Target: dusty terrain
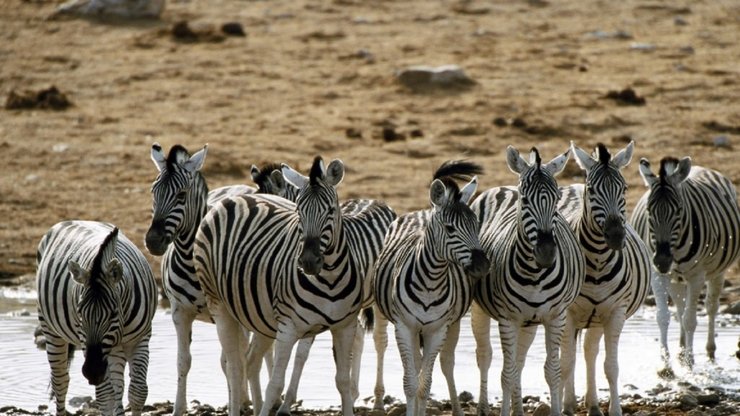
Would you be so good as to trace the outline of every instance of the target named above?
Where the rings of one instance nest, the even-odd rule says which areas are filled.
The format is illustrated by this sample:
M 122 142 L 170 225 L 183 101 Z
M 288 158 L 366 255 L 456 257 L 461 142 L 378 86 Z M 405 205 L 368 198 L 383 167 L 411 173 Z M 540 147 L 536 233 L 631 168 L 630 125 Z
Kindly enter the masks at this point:
M 306 170 L 314 155 L 342 159 L 348 168 L 339 196 L 384 199 L 399 212 L 427 207 L 430 175 L 444 159 L 467 158 L 485 165 L 482 188 L 515 182 L 503 159 L 508 143 L 524 150 L 536 145 L 547 160 L 566 150 L 570 140 L 587 149 L 601 142 L 615 151 L 634 139 L 637 151 L 626 172 L 630 210 L 645 189 L 637 171 L 637 159 L 647 157 L 656 165 L 662 156 L 691 156 L 696 164 L 716 168 L 740 184 L 740 106 L 740 3 L 731 1 L 501 1 L 493 2 L 437 1 L 183 0 L 170 2 L 160 20 L 80 19 L 47 19 L 59 2 L 39 0 L 0 0 L 0 104 L 5 104 L 11 96 L 54 87 L 72 104 L 65 109 L 0 109 L 0 282 L 34 270 L 36 242 L 51 225 L 65 219 L 93 219 L 115 223 L 140 246 L 150 221 L 151 203 L 149 187 L 157 172 L 148 155 L 155 140 L 167 149 L 178 142 L 193 151 L 210 144 L 204 172 L 211 187 L 248 182 L 250 164 L 281 160 Z M 397 83 L 395 72 L 408 66 L 458 64 L 476 84 L 467 88 L 414 92 Z M 559 180 L 564 184 L 583 180 L 573 161 Z M 245 37 L 223 34 L 221 25 L 234 22 L 243 25 Z M 645 101 L 606 98 L 629 88 Z M 177 22 L 187 22 L 194 35 L 171 30 Z M 738 287 L 740 275 L 735 268 L 728 275 L 731 287 Z

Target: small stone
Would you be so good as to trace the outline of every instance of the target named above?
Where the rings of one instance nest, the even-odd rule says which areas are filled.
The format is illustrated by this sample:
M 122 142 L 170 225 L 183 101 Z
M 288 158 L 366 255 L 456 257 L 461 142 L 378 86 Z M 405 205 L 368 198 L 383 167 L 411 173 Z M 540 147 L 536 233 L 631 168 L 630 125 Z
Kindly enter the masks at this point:
M 520 128 L 524 128 L 528 125 L 527 124 L 522 118 L 517 117 L 513 119 L 512 118 L 511 124 L 513 127 Z
M 232 36 L 242 37 L 246 37 L 246 32 L 245 32 L 241 23 L 235 22 L 230 22 L 222 24 L 221 31 L 225 34 Z
M 532 416 L 546 416 L 550 415 L 551 409 L 549 405 L 545 403 L 540 403 L 535 409 L 532 414 Z
M 476 83 L 466 75 L 462 68 L 456 65 L 444 65 L 439 67 L 421 66 L 415 66 L 409 67 L 398 72 L 396 76 L 398 81 L 403 85 L 412 90 L 418 92 L 437 89 L 461 89 L 468 88 Z
M 522 398 L 522 402 L 525 403 L 536 403 L 540 402 L 540 397 L 538 396 L 526 395 Z
M 714 393 L 707 394 L 700 394 L 696 396 L 697 401 L 699 405 L 707 406 L 711 407 L 715 406 L 720 403 L 720 398 L 718 394 Z
M 424 134 L 422 130 L 417 128 L 418 129 L 414 129 L 409 132 L 410 137 L 415 138 L 420 138 L 424 136 Z
M 620 104 L 625 105 L 632 105 L 641 106 L 646 104 L 645 98 L 638 96 L 636 92 L 631 88 L 628 87 L 620 91 L 616 91 L 612 90 L 607 93 L 605 97 L 616 101 Z
M 504 127 L 508 126 L 508 122 L 505 118 L 501 117 L 497 117 L 493 119 L 493 124 L 499 127 Z
M 688 25 L 688 21 L 686 21 L 683 17 L 679 16 L 675 16 L 677 17 L 674 17 L 674 24 L 677 26 L 684 26 Z
M 623 387 L 623 388 L 631 390 L 636 390 L 639 388 L 636 385 L 632 384 L 625 384 Z
M 350 127 L 352 128 L 347 128 L 345 131 L 345 135 L 347 138 L 356 139 L 361 139 L 362 137 L 362 133 L 360 130 Z
M 69 145 L 65 143 L 57 143 L 52 146 L 52 151 L 56 153 L 62 153 L 69 149 Z
M 93 402 L 93 398 L 90 396 L 78 396 L 71 398 L 68 402 L 70 406 L 75 407 L 80 407 L 84 405 L 88 405 L 88 406 Z
M 384 127 L 382 131 L 382 136 L 384 141 L 388 142 L 392 142 L 405 140 L 405 135 L 396 132 L 394 128 L 390 127 Z
M 689 394 L 683 394 L 679 396 L 678 400 L 682 409 L 687 410 L 695 408 L 699 404 L 697 399 L 698 398 L 693 395 Z
M 473 394 L 467 391 L 464 391 L 459 394 L 458 398 L 460 402 L 470 402 L 474 400 L 474 398 Z
M 656 48 L 655 44 L 636 42 L 634 42 L 630 44 L 630 49 L 633 50 L 645 52 L 650 52 L 654 51 Z
M 403 416 L 406 412 L 406 405 L 404 404 L 398 404 L 393 406 L 388 410 L 387 415 L 388 416 Z
M 730 148 L 730 141 L 728 136 L 724 135 L 719 135 L 721 136 L 715 136 L 712 141 L 713 141 L 713 145 L 716 147 L 725 148 Z

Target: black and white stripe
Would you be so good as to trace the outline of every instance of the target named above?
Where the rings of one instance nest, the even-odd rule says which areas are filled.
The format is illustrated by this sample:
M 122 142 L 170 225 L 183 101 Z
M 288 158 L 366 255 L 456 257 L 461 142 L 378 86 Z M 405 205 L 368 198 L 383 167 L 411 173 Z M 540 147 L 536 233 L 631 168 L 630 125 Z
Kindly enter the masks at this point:
M 471 291 L 474 280 L 488 272 L 490 264 L 482 250 L 478 236 L 480 226 L 468 203 L 478 185 L 475 177 L 460 190 L 453 178 L 481 173 L 482 169 L 477 165 L 467 162 L 446 162 L 436 172 L 430 190 L 431 210 L 419 211 L 401 216 L 392 223 L 376 267 L 374 288 L 378 310 L 395 325 L 396 339 L 404 369 L 404 387 L 408 416 L 424 416 L 431 387 L 433 366 L 440 349 L 442 370 L 446 377 L 455 416 L 462 415 L 453 378 L 454 352 L 459 334 L 459 321 L 469 308 L 472 301 Z M 383 398 L 376 397 L 376 403 Z
M 382 374 L 384 353 L 387 346 L 387 319 L 373 312 L 374 306 L 373 288 L 371 286 L 371 278 L 389 226 L 396 216 L 394 211 L 384 203 L 375 200 L 361 199 L 352 199 L 339 203 L 342 214 L 348 217 L 362 218 L 369 214 L 366 221 L 349 221 L 344 225 L 350 242 L 354 247 L 354 252 L 362 254 L 359 260 L 367 262 L 363 268 L 368 273 L 364 277 L 363 303 L 364 313 L 360 317 L 352 348 L 351 387 L 353 402 L 359 397 L 359 383 L 361 360 L 364 344 L 365 330 L 374 330 L 377 362 L 375 408 L 383 409 L 384 386 Z M 250 175 L 257 186 L 257 193 L 278 195 L 295 203 L 301 189 L 285 181 L 282 174 L 282 165 L 275 163 L 268 163 L 259 168 L 253 164 Z M 290 408 L 296 398 L 300 377 L 313 341 L 313 337 L 300 339 L 293 362 L 293 371 L 289 385 L 278 413 L 290 413 Z
M 196 269 L 217 325 L 221 345 L 227 356 L 230 381 L 238 378 L 238 371 L 228 357 L 238 353 L 234 335 L 240 325 L 255 332 L 255 347 L 250 349 L 248 368 L 255 410 L 266 416 L 284 387 L 285 373 L 292 347 L 299 339 L 313 336 L 326 330 L 332 331 L 337 371 L 335 381 L 342 398 L 342 409 L 345 416 L 353 414 L 349 372 L 352 342 L 356 330 L 357 317 L 364 300 L 363 285 L 369 264 L 353 241 L 352 228 L 356 226 L 370 232 L 361 225 L 380 221 L 390 214 L 381 204 L 351 215 L 341 213 L 336 188 L 343 178 L 345 165 L 337 159 L 325 167 L 322 158 L 316 157 L 308 178 L 284 165 L 282 172 L 286 181 L 301 188 L 296 203 L 271 195 L 246 195 L 224 199 L 206 215 L 197 234 L 195 252 Z M 266 392 L 264 405 L 260 404 L 259 379 L 259 360 L 265 352 L 259 346 L 269 345 L 268 338 L 276 338 L 275 362 Z M 238 414 L 239 391 L 230 383 L 230 414 Z
M 562 171 L 568 159 L 568 151 L 543 165 L 537 149 L 532 149 L 529 162 L 525 161 L 511 145 L 507 149 L 507 164 L 511 170 L 519 175 L 519 187 L 498 187 L 487 190 L 474 201 L 472 207 L 481 224 L 481 243 L 492 264 L 491 273 L 480 280 L 474 288 L 475 303 L 472 309 L 472 326 L 477 346 L 476 353 L 481 377 L 478 415 L 488 415 L 488 371 L 491 363 L 490 318 L 498 320 L 504 361 L 501 378 L 503 395 L 501 415 L 509 415 L 511 405 L 515 414 L 523 414 L 521 391 L 521 373 L 528 349 L 536 333 L 537 325 L 545 325 L 547 356 L 545 366 L 545 377 L 551 391 L 551 415 L 559 415 L 561 407 L 561 379 L 559 349 L 566 318 L 566 310 L 578 295 L 584 278 L 585 262 L 576 237 L 563 216 L 557 212 L 556 206 L 561 194 L 554 176 Z
M 593 156 L 571 143 L 571 149 L 577 164 L 586 172 L 585 185 L 579 184 L 561 188 L 562 196 L 558 205 L 559 212 L 565 216 L 578 238 L 586 261 L 586 275 L 584 283 L 576 300 L 568 309 L 566 327 L 563 336 L 561 360 L 564 390 L 564 413 L 574 415 L 576 410 L 576 399 L 574 387 L 574 373 L 576 353 L 576 339 L 578 331 L 586 329 L 584 348 L 587 370 L 587 387 L 585 402 L 589 415 L 601 415 L 595 381 L 595 362 L 602 334 L 605 339 L 606 357 L 604 367 L 610 390 L 609 415 L 621 416 L 618 376 L 618 345 L 621 332 L 626 320 L 635 313 L 647 296 L 650 279 L 650 264 L 648 248 L 627 221 L 625 192 L 627 185 L 621 171 L 631 160 L 634 145 L 631 141 L 627 146 L 612 157 L 604 145 L 599 144 Z
M 243 185 L 229 186 L 215 189 L 209 193 L 206 182 L 200 171 L 205 161 L 207 146 L 191 156 L 182 145 L 174 145 L 166 157 L 159 143 L 155 143 L 151 150 L 151 157 L 159 173 L 152 185 L 153 207 L 153 218 L 145 240 L 146 246 L 150 253 L 162 257 L 161 268 L 164 291 L 171 304 L 173 322 L 177 333 L 177 391 L 173 414 L 179 416 L 186 411 L 187 378 L 191 363 L 190 343 L 192 338 L 192 326 L 195 319 L 211 322 L 200 285 L 196 277 L 193 262 L 193 248 L 195 235 L 202 218 L 211 206 L 226 197 L 255 192 L 254 188 Z M 246 344 L 246 340 L 242 339 L 241 343 Z
M 156 308 L 157 290 L 151 268 L 138 248 L 113 226 L 109 224 L 89 221 L 67 221 L 56 224 L 43 237 L 38 247 L 37 260 L 38 317 L 46 342 L 47 356 L 51 370 L 52 395 L 56 400 L 56 415 L 66 415 L 65 402 L 69 379 L 70 346 L 82 346 L 86 357 L 81 371 L 89 383 L 96 386 L 96 400 L 105 415 L 123 415 L 124 367 L 129 364 L 130 381 L 128 398 L 133 415 L 140 415 L 148 394 L 147 377 L 151 323 Z
M 706 308 L 708 319 L 708 336 L 706 348 L 709 359 L 714 360 L 715 350 L 715 319 L 718 309 L 720 293 L 724 282 L 724 272 L 740 256 L 740 210 L 738 206 L 736 190 L 731 181 L 719 172 L 698 166 L 692 166 L 690 158 L 686 157 L 680 160 L 673 158 L 663 158 L 657 177 L 651 170 L 648 160 L 643 158 L 640 162 L 640 173 L 649 189 L 637 203 L 631 221 L 652 252 L 653 274 L 651 283 L 658 310 L 657 318 L 661 333 L 661 346 L 665 367 L 660 374 L 671 377 L 667 339 L 667 333 L 670 317 L 668 309 L 668 294 L 675 303 L 681 330 L 680 353 L 681 362 L 689 366 L 693 365 L 693 340 L 696 323 L 697 304 L 702 287 L 707 283 Z

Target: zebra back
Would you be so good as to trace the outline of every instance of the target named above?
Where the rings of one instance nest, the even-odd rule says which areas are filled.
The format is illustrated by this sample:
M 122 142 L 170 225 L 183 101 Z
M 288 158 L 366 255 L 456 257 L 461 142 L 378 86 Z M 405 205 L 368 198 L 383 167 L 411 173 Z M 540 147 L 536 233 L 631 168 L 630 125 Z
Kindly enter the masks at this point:
M 740 257 L 740 210 L 738 206 L 736 190 L 731 181 L 719 172 L 698 166 L 692 166 L 689 157 L 679 160 L 667 157 L 662 160 L 658 175 L 653 174 L 647 159 L 640 159 L 640 172 L 648 189 L 639 200 L 631 217 L 631 221 L 654 255 L 653 264 L 662 273 L 670 273 L 678 279 L 704 271 L 707 277 L 720 274 Z

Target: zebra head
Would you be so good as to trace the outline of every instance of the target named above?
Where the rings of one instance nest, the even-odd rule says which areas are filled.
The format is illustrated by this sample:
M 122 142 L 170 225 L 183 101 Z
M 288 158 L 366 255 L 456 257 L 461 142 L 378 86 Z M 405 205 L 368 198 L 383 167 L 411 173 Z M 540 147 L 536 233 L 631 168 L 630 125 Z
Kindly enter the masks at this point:
M 592 156 L 571 142 L 571 149 L 575 159 L 580 168 L 586 172 L 585 191 L 585 215 L 603 235 L 608 248 L 614 250 L 620 250 L 625 246 L 626 226 L 626 202 L 625 193 L 628 186 L 620 170 L 630 163 L 635 142 L 630 143 L 613 157 L 604 145 L 599 143 Z
M 554 176 L 563 170 L 569 157 L 569 150 L 543 165 L 537 148 L 531 148 L 529 163 L 524 159 L 514 147 L 508 145 L 507 152 L 507 163 L 510 170 L 519 175 L 519 199 L 518 206 L 520 222 L 520 226 L 529 242 L 533 247 L 535 261 L 539 267 L 546 268 L 550 267 L 554 264 L 557 252 L 553 230 L 557 211 L 556 206 L 561 194 Z
M 435 173 L 433 182 L 430 187 L 430 200 L 432 207 L 430 226 L 436 247 L 441 251 L 436 254 L 450 262 L 459 264 L 464 268 L 470 278 L 477 279 L 486 275 L 490 269 L 490 263 L 481 246 L 479 238 L 480 225 L 474 213 L 468 205 L 477 188 L 478 182 L 475 175 L 461 190 L 454 180 L 482 173 L 482 168 L 474 163 L 459 161 L 448 161 L 441 165 Z
M 304 176 L 286 164 L 282 164 L 282 174 L 289 185 L 300 188 L 296 200 L 296 206 L 299 217 L 298 230 L 300 237 L 300 253 L 298 259 L 298 265 L 307 275 L 318 275 L 324 266 L 324 255 L 335 248 L 339 232 L 341 214 L 336 187 L 343 180 L 344 166 L 341 160 L 335 159 L 326 167 L 321 157 L 317 156 L 314 160 L 309 176 Z
M 166 158 L 159 143 L 154 143 L 151 152 L 151 157 L 159 173 L 152 185 L 153 205 L 153 215 L 152 222 L 145 238 L 145 245 L 150 253 L 157 256 L 164 254 L 168 246 L 185 224 L 196 224 L 201 213 L 197 211 L 205 204 L 206 194 L 201 195 L 195 190 L 197 181 L 203 180 L 199 172 L 203 165 L 207 151 L 207 145 L 201 150 L 191 156 L 183 146 L 176 145 L 171 148 Z
M 268 163 L 260 169 L 256 165 L 252 165 L 251 170 L 251 176 L 253 181 L 258 187 L 257 193 L 276 195 L 295 202 L 299 189 L 293 185 L 285 181 L 282 171 L 281 165 L 273 163 Z
M 648 223 L 651 239 L 650 243 L 654 249 L 653 263 L 660 273 L 668 273 L 674 261 L 673 249 L 678 245 L 684 220 L 684 213 L 681 194 L 681 184 L 689 175 L 691 168 L 691 160 L 688 156 L 680 160 L 673 158 L 667 157 L 662 159 L 658 176 L 654 175 L 651 170 L 649 161 L 643 157 L 640 161 L 639 170 L 645 184 L 650 190 L 647 203 Z
M 123 277 L 123 269 L 121 263 L 115 256 L 117 241 L 118 229 L 114 228 L 104 240 L 89 269 L 81 266 L 72 259 L 68 264 L 68 269 L 73 280 L 81 286 L 76 306 L 80 323 L 78 335 L 84 347 L 85 360 L 82 369 L 83 375 L 88 381 L 90 385 L 98 385 L 106 379 L 108 372 L 108 356 L 112 348 L 120 343 L 122 337 L 121 304 L 118 287 Z

